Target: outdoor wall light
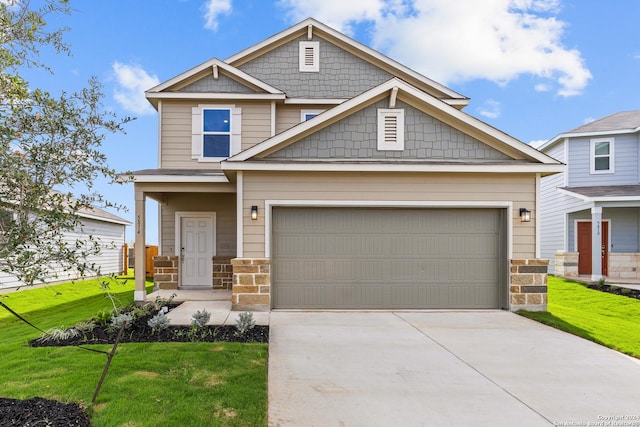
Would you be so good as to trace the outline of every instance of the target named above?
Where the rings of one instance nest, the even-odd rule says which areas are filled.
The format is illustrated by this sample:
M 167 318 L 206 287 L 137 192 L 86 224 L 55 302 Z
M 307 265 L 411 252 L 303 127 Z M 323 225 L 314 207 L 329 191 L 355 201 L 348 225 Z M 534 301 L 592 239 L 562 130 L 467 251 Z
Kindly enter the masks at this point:
M 520 216 L 521 222 L 530 222 L 531 220 L 531 211 L 530 211 L 525 208 L 520 208 L 519 213 L 520 211 Z
M 252 206 L 251 207 L 251 219 L 253 220 L 257 220 L 258 216 L 258 206 L 254 205 Z

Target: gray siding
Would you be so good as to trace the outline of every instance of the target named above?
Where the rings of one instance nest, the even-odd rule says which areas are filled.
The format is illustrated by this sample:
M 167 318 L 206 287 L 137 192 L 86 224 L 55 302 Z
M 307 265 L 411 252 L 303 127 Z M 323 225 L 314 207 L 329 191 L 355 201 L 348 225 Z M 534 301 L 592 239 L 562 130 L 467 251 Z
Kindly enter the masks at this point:
M 205 92 L 228 93 L 256 93 L 256 91 L 228 77 L 223 74 L 219 74 L 218 79 L 214 79 L 213 75 L 209 75 L 178 90 L 178 92 Z
M 223 193 L 167 193 L 167 205 L 162 207 L 160 220 L 161 234 L 161 255 L 177 255 L 175 248 L 175 211 L 210 211 L 216 213 L 216 228 L 215 232 L 216 246 L 216 256 L 236 256 L 236 198 L 235 194 Z
M 94 263 L 99 269 L 99 274 L 104 275 L 114 273 L 119 274 L 123 272 L 124 268 L 124 258 L 125 230 L 126 226 L 87 218 L 81 218 L 81 227 L 73 231 L 65 233 L 65 241 L 74 244 L 76 240 L 81 239 L 89 235 L 99 241 L 101 250 L 100 254 L 87 257 L 88 263 Z M 75 271 L 63 270 L 60 266 L 52 265 L 50 269 L 50 273 L 48 282 L 56 282 L 77 279 L 80 277 Z M 0 288 L 6 288 L 22 286 L 25 285 L 14 276 L 0 272 Z
M 273 159 L 288 159 L 305 158 L 396 159 L 491 160 L 505 160 L 510 158 L 505 154 L 429 116 L 417 109 L 401 101 L 397 101 L 397 108 L 405 109 L 405 149 L 401 151 L 377 151 L 377 108 L 387 108 L 388 101 L 384 100 L 363 109 L 267 157 Z
M 639 226 L 640 218 L 640 208 L 603 208 L 602 219 L 609 221 L 609 240 L 611 243 L 610 252 L 640 252 L 639 238 L 640 230 Z M 575 243 L 575 220 L 591 220 L 591 216 L 590 209 L 568 214 L 569 220 L 568 234 L 569 238 L 569 246 L 572 252 L 576 250 Z
M 617 185 L 629 185 L 638 184 L 638 158 L 639 154 L 638 149 L 638 137 L 635 135 L 619 135 L 614 137 L 615 173 L 611 174 L 590 174 L 590 137 L 572 138 L 569 141 L 569 145 L 568 186 Z M 598 136 L 598 138 L 605 138 L 608 136 Z
M 610 219 L 610 239 L 611 243 L 610 252 L 640 252 L 638 240 L 639 232 L 640 208 L 603 208 L 603 219 Z
M 324 40 L 314 36 L 313 41 L 319 41 L 319 72 L 299 72 L 299 41 L 307 41 L 306 36 L 287 43 L 238 67 L 243 71 L 286 93 L 287 97 L 312 98 L 351 98 L 394 77 L 387 72 L 382 70 L 344 50 Z

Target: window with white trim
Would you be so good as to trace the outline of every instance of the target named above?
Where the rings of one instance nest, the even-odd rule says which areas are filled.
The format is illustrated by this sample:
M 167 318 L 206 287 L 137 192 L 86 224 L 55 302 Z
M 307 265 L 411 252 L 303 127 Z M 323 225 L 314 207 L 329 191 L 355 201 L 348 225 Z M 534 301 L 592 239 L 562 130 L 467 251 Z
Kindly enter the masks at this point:
M 381 151 L 400 151 L 404 150 L 404 109 L 377 109 L 377 149 Z
M 301 122 L 307 121 L 308 120 L 324 112 L 326 110 L 301 110 Z
M 220 161 L 236 154 L 241 150 L 241 109 L 234 106 L 204 105 L 192 108 L 192 159 L 202 162 Z
M 299 44 L 299 72 L 319 72 L 319 42 L 309 41 L 301 41 Z
M 614 173 L 615 169 L 614 146 L 614 138 L 605 138 L 601 139 L 591 139 L 590 156 L 590 174 L 597 174 Z

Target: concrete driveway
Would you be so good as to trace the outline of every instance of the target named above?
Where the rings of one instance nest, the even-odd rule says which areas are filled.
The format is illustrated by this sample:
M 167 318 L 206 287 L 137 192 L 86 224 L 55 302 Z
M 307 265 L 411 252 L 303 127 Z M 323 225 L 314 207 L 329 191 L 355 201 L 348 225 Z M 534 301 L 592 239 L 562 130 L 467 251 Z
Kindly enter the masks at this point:
M 273 311 L 271 315 L 269 367 L 269 426 L 559 426 L 608 425 L 640 426 L 640 361 L 505 311 L 355 312 L 289 312 Z

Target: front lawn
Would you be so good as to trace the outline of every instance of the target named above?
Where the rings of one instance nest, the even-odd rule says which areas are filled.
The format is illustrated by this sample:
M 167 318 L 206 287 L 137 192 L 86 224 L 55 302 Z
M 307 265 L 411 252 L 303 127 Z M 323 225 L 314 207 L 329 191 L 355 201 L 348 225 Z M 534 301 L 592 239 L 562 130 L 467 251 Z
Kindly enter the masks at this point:
M 160 425 L 255 426 L 266 425 L 267 395 L 267 344 L 211 343 L 164 343 L 120 344 L 95 405 L 89 405 L 106 361 L 106 355 L 71 347 L 30 348 L 26 342 L 41 335 L 0 307 L 0 346 L 2 353 L 0 360 L 0 397 L 24 399 L 37 396 L 67 402 L 78 402 L 87 409 L 91 416 L 92 426 L 156 426 Z M 3 302 L 42 329 L 72 325 L 79 321 L 86 320 L 100 310 L 111 308 L 111 303 L 97 280 L 38 289 L 31 289 L 0 296 Z M 133 280 L 129 279 L 125 285 L 111 283 L 112 295 L 124 305 L 133 300 Z M 87 347 L 110 351 L 111 345 L 95 345 Z
M 589 289 L 583 284 L 550 276 L 548 280 L 548 312 L 531 312 L 521 311 L 519 314 L 584 338 L 635 357 L 640 358 L 640 300 Z

